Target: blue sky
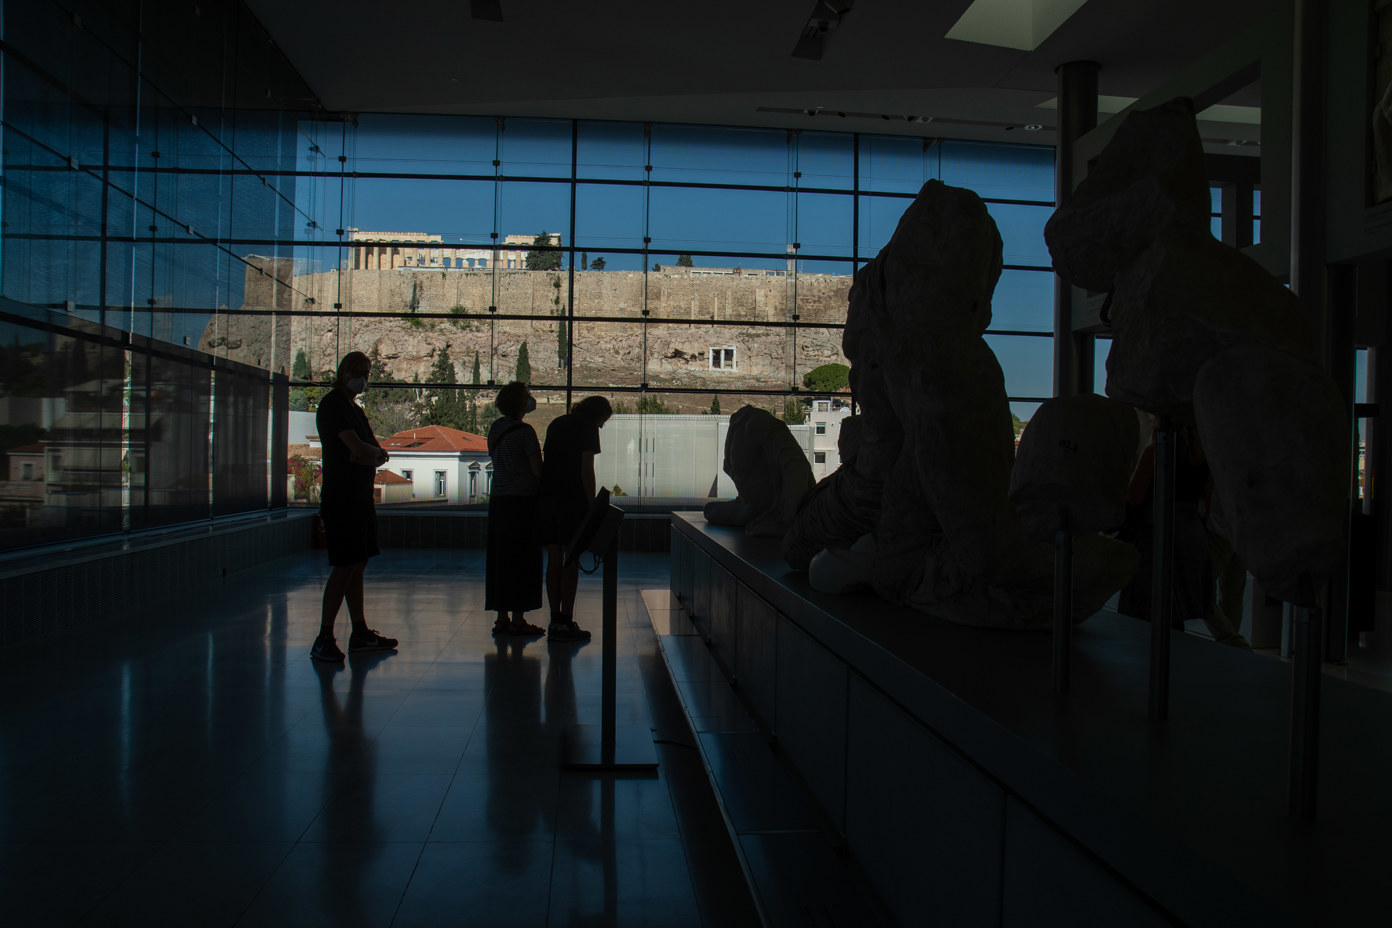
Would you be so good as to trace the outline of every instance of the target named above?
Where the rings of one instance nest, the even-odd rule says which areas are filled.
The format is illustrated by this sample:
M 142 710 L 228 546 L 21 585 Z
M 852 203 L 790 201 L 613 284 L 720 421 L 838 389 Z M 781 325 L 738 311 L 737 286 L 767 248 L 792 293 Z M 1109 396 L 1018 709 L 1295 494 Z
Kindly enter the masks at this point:
M 972 189 L 983 197 L 1025 202 L 987 203 L 1003 238 L 1005 264 L 1040 270 L 1006 270 L 996 291 L 994 328 L 1040 332 L 1052 330 L 1052 276 L 1042 234 L 1054 194 L 1052 149 L 863 135 L 860 139 L 859 241 L 854 241 L 855 136 L 835 133 L 803 133 L 791 139 L 786 131 L 655 125 L 648 138 L 638 123 L 581 123 L 576 151 L 575 247 L 613 270 L 640 270 L 645 258 L 612 249 L 641 249 L 649 237 L 647 264 L 671 264 L 681 252 L 734 252 L 693 258 L 696 266 L 784 268 L 788 243 L 798 242 L 803 273 L 851 274 L 855 257 L 866 261 L 887 241 L 912 195 L 930 177 Z M 296 205 L 318 221 L 313 235 L 327 247 L 298 249 L 306 266 L 329 268 L 339 259 L 336 228 L 439 234 L 446 243 L 487 246 L 491 235 L 558 233 L 570 244 L 572 130 L 568 120 L 507 119 L 501 132 L 492 118 L 367 115 L 344 144 L 338 126 L 306 127 L 298 168 L 329 175 L 300 181 Z M 1011 395 L 1047 395 L 1051 390 L 1052 349 L 1049 338 L 994 336 L 989 340 L 1001 362 Z M 779 187 L 796 184 L 798 191 L 642 186 L 648 164 L 655 182 Z M 360 176 L 341 186 L 336 176 L 340 151 Z M 363 177 L 375 173 L 426 175 L 411 177 Z

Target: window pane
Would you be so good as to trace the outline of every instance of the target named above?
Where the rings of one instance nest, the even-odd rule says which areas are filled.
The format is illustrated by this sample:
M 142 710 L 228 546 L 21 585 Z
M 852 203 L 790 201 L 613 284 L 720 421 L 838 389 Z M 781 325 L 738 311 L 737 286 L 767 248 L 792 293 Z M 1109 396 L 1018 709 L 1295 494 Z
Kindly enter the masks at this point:
M 861 196 L 860 200 L 859 215 L 859 254 L 862 259 L 873 259 L 890 239 L 903 213 L 912 202 L 911 198 Z
M 1052 337 L 986 335 L 986 342 L 995 354 L 1003 370 L 1007 394 L 1012 397 L 1042 398 L 1052 396 Z
M 650 192 L 650 232 L 654 248 L 676 251 L 695 251 L 784 252 L 792 240 L 788 194 L 779 192 L 670 188 L 652 188 Z
M 569 178 L 571 174 L 572 142 L 572 125 L 569 120 L 509 118 L 504 121 L 504 129 L 501 135 L 501 162 L 500 173 L 504 176 Z
M 787 186 L 791 178 L 790 155 L 787 132 L 780 130 L 772 130 L 687 126 L 658 125 L 653 127 L 651 148 L 652 180 L 692 183 Z
M 529 249 L 543 232 L 549 237 L 551 246 L 568 246 L 570 219 L 570 185 L 566 183 L 539 183 L 508 181 L 498 184 L 498 230 L 503 244 L 521 252 L 508 266 L 555 270 L 568 265 L 568 256 L 563 252 L 536 252 L 529 257 Z
M 796 197 L 796 225 L 795 240 L 800 246 L 799 255 L 851 257 L 853 245 L 853 197 L 845 195 L 799 193 Z
M 946 183 L 971 189 L 984 198 L 1036 200 L 1051 205 L 1054 201 L 1055 179 L 1055 162 L 1053 148 L 1037 146 L 1008 145 L 960 141 L 944 141 L 939 143 L 941 179 Z
M 576 189 L 576 210 L 575 225 L 576 247 L 593 253 L 612 248 L 642 248 L 645 231 L 645 190 L 639 187 L 590 184 L 580 183 Z M 642 260 L 640 255 L 629 260 L 630 269 L 641 269 Z M 607 256 L 606 261 L 614 262 L 615 270 L 625 261 L 615 256 Z
M 996 223 L 1003 242 L 1003 262 L 1008 265 L 1019 265 L 1049 268 L 1052 264 L 1043 235 L 1043 228 L 1052 212 L 1052 207 L 987 203 L 987 209 Z
M 797 136 L 797 170 L 801 175 L 796 184 L 802 188 L 825 188 L 851 190 L 854 184 L 854 135 L 839 133 L 803 132 Z
M 491 246 L 494 227 L 495 182 L 486 181 L 359 178 L 354 183 L 353 209 L 349 217 L 351 231 L 375 241 L 397 241 L 406 238 L 399 233 L 409 233 L 413 236 L 436 236 L 443 241 Z
M 562 315 L 566 312 L 568 293 L 567 288 L 568 272 L 562 269 L 548 271 L 515 269 L 500 269 L 496 272 L 498 308 L 499 313 L 545 317 Z M 537 323 L 521 323 L 533 326 Z
M 619 262 L 615 256 L 590 255 L 590 262 L 603 261 L 602 269 L 575 272 L 574 312 L 577 317 L 594 316 L 618 316 L 641 317 L 644 306 L 646 275 L 639 269 L 620 270 L 615 267 Z M 561 295 L 563 306 L 568 294 L 566 280 L 562 279 Z M 639 256 L 633 256 L 640 264 L 643 257 Z
M 497 128 L 494 119 L 477 117 L 366 114 L 359 117 L 351 169 L 364 173 L 468 174 L 493 176 L 496 172 L 492 162 L 497 156 Z
M 646 143 L 642 123 L 582 122 L 578 125 L 577 160 L 577 177 L 581 179 L 591 178 L 600 179 L 643 180 L 646 175 Z
M 571 351 L 574 384 L 577 391 L 590 392 L 601 391 L 604 387 L 621 386 L 638 387 L 643 381 L 643 353 L 646 327 L 637 325 L 576 321 L 573 327 L 574 342 Z
M 1106 363 L 1112 344 L 1112 338 L 1099 336 L 1094 341 L 1094 392 L 1101 395 L 1106 395 L 1106 386 L 1107 380 Z
M 1054 275 L 1044 271 L 1004 270 L 997 284 L 992 298 L 992 320 L 989 328 L 998 329 L 1049 332 L 1053 331 Z
M 929 140 L 915 138 L 876 136 L 861 136 L 860 189 L 864 192 L 892 192 L 916 194 L 926 181 L 937 176 L 938 160 Z M 866 218 L 862 211 L 862 222 Z
M 647 329 L 647 381 L 651 389 L 674 388 L 714 390 L 785 389 L 792 380 L 791 357 L 792 341 L 789 329 L 781 327 L 723 326 L 708 316 L 707 324 L 648 324 Z

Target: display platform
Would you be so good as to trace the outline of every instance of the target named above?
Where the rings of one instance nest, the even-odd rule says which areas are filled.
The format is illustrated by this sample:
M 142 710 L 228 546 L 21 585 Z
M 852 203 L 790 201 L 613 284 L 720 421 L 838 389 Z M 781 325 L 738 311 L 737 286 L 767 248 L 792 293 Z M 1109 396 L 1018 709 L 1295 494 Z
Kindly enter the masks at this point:
M 889 909 L 907 925 L 931 912 L 945 924 L 1039 925 L 1041 914 L 1082 924 L 1374 924 L 1386 919 L 1382 885 L 1392 861 L 1386 836 L 1392 823 L 1392 694 L 1324 677 L 1317 822 L 1299 824 L 1285 814 L 1291 667 L 1286 663 L 1178 633 L 1173 642 L 1170 719 L 1159 723 L 1147 720 L 1149 625 L 1111 612 L 1100 613 L 1074 630 L 1071 694 L 1052 695 L 1050 635 L 966 628 L 870 597 L 843 597 L 817 593 L 779 558 L 777 539 L 748 538 L 741 530 L 707 525 L 699 513 L 672 514 L 672 592 L 747 705 L 789 759 Z

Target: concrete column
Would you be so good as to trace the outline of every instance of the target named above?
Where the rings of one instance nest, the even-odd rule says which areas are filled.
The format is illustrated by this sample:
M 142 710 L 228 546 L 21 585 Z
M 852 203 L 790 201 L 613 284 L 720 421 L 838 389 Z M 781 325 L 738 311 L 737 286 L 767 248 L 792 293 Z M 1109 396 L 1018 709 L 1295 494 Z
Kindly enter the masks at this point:
M 1098 63 L 1089 61 L 1072 61 L 1059 66 L 1056 70 L 1058 81 L 1058 109 L 1056 149 L 1056 200 L 1060 206 L 1068 199 L 1075 185 L 1075 179 L 1084 173 L 1085 165 L 1076 163 L 1075 141 L 1097 125 Z M 1069 395 L 1092 391 L 1093 337 L 1090 333 L 1074 333 L 1073 326 L 1075 300 L 1073 288 L 1056 275 L 1053 352 L 1054 362 L 1054 395 Z

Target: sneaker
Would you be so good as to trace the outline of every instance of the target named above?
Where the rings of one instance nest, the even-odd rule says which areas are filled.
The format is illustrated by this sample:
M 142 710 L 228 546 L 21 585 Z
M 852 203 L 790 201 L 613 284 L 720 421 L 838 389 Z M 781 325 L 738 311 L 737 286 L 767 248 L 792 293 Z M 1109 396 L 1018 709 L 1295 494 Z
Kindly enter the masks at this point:
M 396 650 L 399 640 L 379 635 L 375 630 L 366 629 L 361 632 L 354 631 L 350 636 L 349 645 L 349 652 L 378 651 Z
M 345 658 L 343 651 L 339 649 L 333 636 L 321 634 L 316 639 L 310 652 L 313 659 L 326 662 L 343 662 Z
M 551 622 L 547 634 L 550 641 L 587 641 L 591 639 L 591 633 L 587 630 L 581 628 L 572 620 L 556 622 Z

